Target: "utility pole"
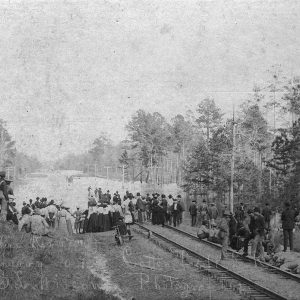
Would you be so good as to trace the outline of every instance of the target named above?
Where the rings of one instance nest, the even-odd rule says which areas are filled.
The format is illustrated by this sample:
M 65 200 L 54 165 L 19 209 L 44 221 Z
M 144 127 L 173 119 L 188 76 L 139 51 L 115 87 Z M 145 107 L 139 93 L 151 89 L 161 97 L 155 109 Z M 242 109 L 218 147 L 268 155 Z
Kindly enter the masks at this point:
M 106 168 L 106 173 L 107 177 L 106 175 L 107 179 L 107 186 L 108 184 L 109 175 L 108 170 L 112 167 L 103 167 Z
M 234 186 L 233 188 L 234 182 L 234 175 L 235 157 L 235 140 L 236 128 L 234 110 L 234 105 L 233 107 L 233 143 L 232 150 L 231 167 L 231 177 L 230 194 L 230 203 L 229 208 L 230 206 L 230 212 L 234 213 L 233 212 L 234 200 Z
M 170 172 L 171 176 L 170 177 L 170 183 L 172 183 L 173 179 L 173 164 L 172 159 L 171 157 L 170 167 L 171 171 Z
M 95 162 L 94 166 L 95 178 L 97 175 L 97 164 Z

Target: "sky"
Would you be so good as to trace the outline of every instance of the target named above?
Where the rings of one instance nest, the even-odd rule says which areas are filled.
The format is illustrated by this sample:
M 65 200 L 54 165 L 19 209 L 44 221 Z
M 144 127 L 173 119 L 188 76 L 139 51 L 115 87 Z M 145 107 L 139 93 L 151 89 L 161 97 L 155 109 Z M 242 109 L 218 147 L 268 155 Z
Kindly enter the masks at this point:
M 150 112 L 158 111 L 169 120 L 179 113 L 184 114 L 188 110 L 195 111 L 197 104 L 206 97 L 213 97 L 224 112 L 229 113 L 233 104 L 238 105 L 249 96 L 255 84 L 263 86 L 272 79 L 272 70 L 280 68 L 287 77 L 299 75 L 300 65 L 300 1 L 268 1 L 192 0 L 178 1 L 174 0 L 78 1 L 0 1 L 0 118 L 6 120 L 9 131 L 15 140 L 19 150 L 38 157 L 42 161 L 58 159 L 69 153 L 79 153 L 87 151 L 93 140 L 104 131 L 116 143 L 127 137 L 125 126 L 134 112 L 140 108 Z

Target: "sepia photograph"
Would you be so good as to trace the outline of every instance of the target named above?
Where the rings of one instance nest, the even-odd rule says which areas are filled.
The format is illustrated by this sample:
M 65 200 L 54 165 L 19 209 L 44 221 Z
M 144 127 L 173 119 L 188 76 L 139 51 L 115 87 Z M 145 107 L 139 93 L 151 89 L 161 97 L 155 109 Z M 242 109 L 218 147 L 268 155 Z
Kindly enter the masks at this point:
M 0 0 L 0 300 L 300 300 L 300 1 L 296 0 Z

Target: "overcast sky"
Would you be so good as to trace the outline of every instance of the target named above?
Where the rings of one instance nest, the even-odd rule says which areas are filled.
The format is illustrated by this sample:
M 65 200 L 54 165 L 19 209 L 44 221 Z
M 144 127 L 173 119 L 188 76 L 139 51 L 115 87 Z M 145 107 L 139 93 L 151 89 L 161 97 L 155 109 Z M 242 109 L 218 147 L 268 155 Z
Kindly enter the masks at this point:
M 247 97 L 254 84 L 262 85 L 271 78 L 267 70 L 278 64 L 287 76 L 300 75 L 300 1 L 227 1 L 158 0 L 94 1 L 1 1 L 0 26 L 0 76 L 1 98 L 0 117 L 7 121 L 10 132 L 16 140 L 19 149 L 35 155 L 44 160 L 58 158 L 69 152 L 82 152 L 102 132 L 107 132 L 113 141 L 118 142 L 126 136 L 124 126 L 134 112 L 140 108 L 151 112 L 158 111 L 169 119 L 178 113 L 185 113 L 188 109 L 195 110 L 196 105 L 206 96 L 214 97 L 218 105 L 229 113 L 233 102 L 237 104 Z

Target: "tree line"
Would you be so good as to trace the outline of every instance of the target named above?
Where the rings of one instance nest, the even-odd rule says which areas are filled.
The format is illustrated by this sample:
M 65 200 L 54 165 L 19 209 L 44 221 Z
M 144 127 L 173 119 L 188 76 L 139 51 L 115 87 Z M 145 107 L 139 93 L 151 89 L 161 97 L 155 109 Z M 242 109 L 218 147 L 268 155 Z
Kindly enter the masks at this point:
M 300 178 L 299 120 L 300 112 L 300 101 L 299 97 L 300 85 L 299 78 L 286 79 L 281 83 L 274 74 L 274 83 L 267 85 L 263 88 L 255 87 L 248 97 L 239 106 L 235 108 L 234 115 L 225 115 L 212 98 L 208 97 L 200 101 L 195 111 L 189 111 L 184 114 L 179 114 L 168 120 L 158 112 L 151 113 L 140 109 L 134 113 L 126 126 L 128 133 L 128 138 L 115 146 L 105 134 L 98 137 L 86 153 L 79 155 L 70 155 L 63 159 L 56 162 L 56 167 L 64 169 L 79 169 L 90 173 L 114 176 L 121 179 L 145 182 L 158 186 L 163 184 L 175 182 L 191 193 L 210 200 L 225 201 L 230 195 L 232 182 L 234 201 L 252 204 L 262 203 L 266 201 L 278 204 L 283 201 L 288 200 L 299 202 Z
M 11 136 L 8 132 L 6 128 L 6 124 L 4 120 L 0 119 L 0 169 L 4 170 L 8 170 L 7 175 L 14 176 L 14 180 L 18 180 L 20 178 L 25 176 L 25 174 L 33 172 L 41 168 L 42 165 L 36 157 L 32 157 L 21 152 L 17 151 L 15 143 Z

